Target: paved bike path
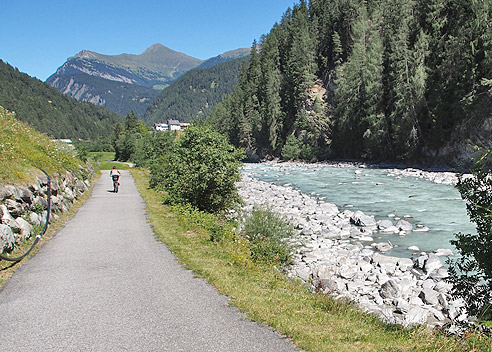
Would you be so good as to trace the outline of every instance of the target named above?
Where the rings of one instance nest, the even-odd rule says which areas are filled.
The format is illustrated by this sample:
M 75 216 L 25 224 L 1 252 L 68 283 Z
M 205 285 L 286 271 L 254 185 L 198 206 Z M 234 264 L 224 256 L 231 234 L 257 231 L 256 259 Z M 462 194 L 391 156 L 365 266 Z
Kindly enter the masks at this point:
M 202 279 L 194 278 L 191 272 L 181 267 L 166 246 L 156 240 L 146 218 L 144 202 L 138 193 L 132 177 L 127 171 L 122 171 L 120 193 L 111 193 L 112 183 L 110 177 L 103 175 L 96 184 L 90 198 L 67 224 L 32 258 L 19 269 L 0 292 L 0 345 L 3 351 L 257 351 L 296 351 L 290 342 L 265 326 L 249 321 L 233 307 L 228 306 L 228 299 L 220 295 Z

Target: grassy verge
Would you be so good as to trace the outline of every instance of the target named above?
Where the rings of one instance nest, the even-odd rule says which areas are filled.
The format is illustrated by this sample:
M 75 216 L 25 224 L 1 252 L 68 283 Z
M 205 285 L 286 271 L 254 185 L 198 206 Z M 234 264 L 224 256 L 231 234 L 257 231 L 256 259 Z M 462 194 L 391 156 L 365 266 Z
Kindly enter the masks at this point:
M 445 337 L 421 327 L 410 330 L 384 324 L 373 316 L 364 313 L 351 304 L 335 300 L 325 296 L 311 293 L 300 283 L 286 278 L 273 268 L 253 265 L 237 265 L 234 259 L 234 244 L 222 242 L 216 243 L 210 241 L 210 234 L 194 228 L 171 212 L 169 208 L 162 204 L 162 195 L 148 188 L 148 174 L 143 170 L 135 168 L 132 172 L 140 193 L 146 202 L 148 215 L 157 237 L 164 242 L 178 258 L 183 266 L 192 270 L 215 286 L 219 292 L 231 298 L 232 303 L 242 311 L 247 312 L 250 319 L 265 323 L 289 338 L 300 348 L 307 351 L 464 351 L 475 350 L 490 351 L 490 341 L 473 337 L 466 340 Z
M 8 112 L 0 106 L 0 184 L 23 184 L 35 181 L 37 175 L 43 175 L 38 168 L 42 167 L 50 174 L 67 170 L 76 170 L 81 161 L 64 152 L 65 146 L 51 142 L 49 138 L 22 122 L 17 120 L 14 113 Z

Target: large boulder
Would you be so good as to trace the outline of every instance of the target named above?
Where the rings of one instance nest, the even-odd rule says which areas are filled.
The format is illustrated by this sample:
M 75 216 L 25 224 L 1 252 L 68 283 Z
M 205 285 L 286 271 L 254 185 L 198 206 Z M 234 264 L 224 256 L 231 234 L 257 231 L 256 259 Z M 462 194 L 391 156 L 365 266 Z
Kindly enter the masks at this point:
M 391 279 L 387 281 L 381 286 L 380 293 L 381 297 L 384 298 L 389 299 L 393 299 L 397 298 L 401 296 L 401 287 L 395 280 Z
M 6 206 L 2 204 L 0 206 L 1 222 L 1 223 L 10 227 L 14 233 L 20 233 L 21 229 L 19 225 L 16 221 L 12 216 Z
M 413 227 L 413 225 L 409 222 L 405 220 L 402 219 L 397 222 L 396 227 L 401 231 L 412 231 Z
M 428 254 L 428 258 L 425 262 L 425 264 L 423 268 L 427 275 L 428 274 L 429 274 L 435 270 L 441 269 L 442 265 L 440 258 L 436 255 L 432 253 Z
M 21 188 L 19 192 L 19 196 L 22 201 L 30 205 L 32 203 L 34 196 L 32 192 L 27 188 Z
M 390 220 L 382 220 L 377 222 L 378 228 L 380 230 L 381 230 L 394 226 L 392 221 Z
M 435 306 L 439 304 L 439 297 L 438 292 L 437 292 L 432 289 L 428 288 L 424 288 L 419 295 L 419 299 L 420 297 L 424 303 Z
M 438 256 L 454 256 L 454 254 L 452 250 L 450 249 L 445 249 L 441 248 L 434 251 L 434 253 Z
M 404 321 L 404 325 L 407 326 L 418 325 L 422 324 L 426 322 L 429 315 L 429 312 L 421 307 L 418 306 L 414 306 L 409 310 L 405 316 Z
M 15 238 L 12 229 L 8 226 L 4 224 L 0 224 L 0 253 L 6 250 L 10 250 L 13 249 L 15 242 Z
M 22 240 L 29 238 L 30 238 L 34 230 L 32 225 L 27 222 L 27 221 L 20 217 L 15 219 L 18 224 L 20 228 L 20 233 Z
M 322 214 L 325 214 L 329 216 L 334 216 L 339 213 L 339 209 L 338 208 L 335 204 L 327 203 L 322 203 L 318 205 L 318 207 L 317 211 L 321 210 Z
M 393 274 L 395 271 L 397 265 L 401 258 L 383 255 L 376 253 L 374 255 L 372 260 L 375 265 L 379 267 L 384 271 L 382 272 Z
M 23 208 L 22 205 L 14 200 L 10 199 L 6 199 L 4 203 L 8 210 L 11 215 L 15 217 L 21 216 L 23 212 Z
M 29 219 L 30 223 L 34 224 L 36 226 L 40 226 L 41 222 L 41 218 L 40 217 L 37 213 L 33 212 L 30 212 L 29 215 Z
M 1 187 L 0 188 L 0 202 L 2 202 L 6 199 L 10 198 L 13 196 L 13 192 L 12 191 L 9 187 L 3 186 Z
M 373 216 L 369 216 L 360 211 L 355 211 L 357 212 L 353 213 L 352 217 L 350 218 L 351 222 L 358 226 L 365 227 L 376 227 L 377 223 Z

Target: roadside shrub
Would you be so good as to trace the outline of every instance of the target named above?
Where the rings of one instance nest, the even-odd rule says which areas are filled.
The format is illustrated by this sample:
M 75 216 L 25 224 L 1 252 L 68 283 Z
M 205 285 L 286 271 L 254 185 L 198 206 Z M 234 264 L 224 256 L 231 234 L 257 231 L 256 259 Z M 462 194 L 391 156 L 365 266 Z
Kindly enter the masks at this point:
M 242 151 L 237 150 L 227 141 L 226 137 L 204 125 L 189 127 L 178 139 L 174 144 L 169 156 L 160 163 L 151 167 L 152 175 L 152 186 L 168 191 L 168 202 L 172 204 L 189 204 L 198 210 L 217 213 L 230 208 L 241 201 L 234 183 L 240 179 L 240 168 L 243 155 Z
M 242 224 L 242 233 L 244 237 L 248 239 L 251 257 L 254 262 L 260 262 L 277 265 L 284 267 L 292 262 L 292 257 L 296 241 L 297 234 L 293 226 L 286 221 L 283 217 L 267 208 L 255 207 L 250 214 L 246 215 Z

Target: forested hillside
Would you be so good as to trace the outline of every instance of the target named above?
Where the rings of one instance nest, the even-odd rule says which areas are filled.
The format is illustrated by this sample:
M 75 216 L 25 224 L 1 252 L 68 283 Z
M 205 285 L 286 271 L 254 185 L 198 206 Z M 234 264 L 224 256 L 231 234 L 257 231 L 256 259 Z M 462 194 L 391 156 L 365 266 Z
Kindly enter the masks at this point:
M 465 142 L 470 137 L 474 143 L 490 143 L 490 133 L 483 134 L 482 127 L 492 115 L 492 2 L 463 0 L 410 0 L 382 1 L 312 0 L 308 3 L 304 0 L 285 13 L 281 21 L 258 43 L 254 43 L 249 65 L 244 71 L 234 92 L 215 109 L 210 118 L 217 128 L 228 135 L 233 143 L 247 148 L 250 156 L 281 155 L 286 159 L 361 158 L 373 160 L 421 160 L 425 157 L 444 155 L 443 146 Z
M 15 112 L 16 118 L 27 123 L 38 130 L 54 138 L 79 138 L 83 139 L 94 138 L 101 136 L 107 136 L 114 123 L 122 121 L 122 116 L 110 112 L 105 108 L 85 102 L 78 103 L 76 99 L 65 96 L 56 89 L 41 81 L 21 72 L 0 60 L 0 105 L 6 109 Z
M 194 69 L 188 72 L 179 78 L 168 87 L 163 90 L 149 105 L 144 117 L 144 121 L 150 124 L 158 122 L 164 122 L 170 119 L 177 119 L 181 121 L 190 121 L 197 118 L 201 119 L 207 117 L 210 112 L 222 99 L 224 95 L 232 93 L 233 90 L 238 81 L 242 64 L 247 61 L 247 57 L 243 57 L 218 64 L 212 67 Z

